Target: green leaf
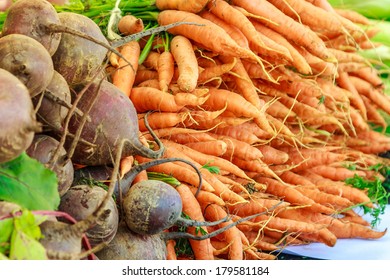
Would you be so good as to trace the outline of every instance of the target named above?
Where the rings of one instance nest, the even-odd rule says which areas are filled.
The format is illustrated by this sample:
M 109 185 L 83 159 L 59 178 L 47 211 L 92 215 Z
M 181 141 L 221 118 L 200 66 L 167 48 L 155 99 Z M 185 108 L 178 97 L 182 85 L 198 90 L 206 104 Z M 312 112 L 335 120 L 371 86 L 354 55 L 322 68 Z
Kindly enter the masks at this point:
M 0 254 L 4 254 L 9 251 L 10 245 L 10 239 L 14 228 L 13 223 L 13 219 L 11 218 L 7 218 L 9 219 L 0 220 Z
M 19 157 L 11 161 L 0 164 L 0 200 L 3 200 L 16 203 L 22 207 L 32 210 L 56 210 L 60 202 L 60 198 L 58 190 L 58 183 L 56 175 L 54 172 L 46 168 L 43 164 L 36 160 L 29 157 L 26 153 L 22 153 Z
M 12 259 L 23 260 L 43 260 L 47 259 L 46 251 L 42 244 L 38 240 L 43 237 L 40 229 L 39 224 L 43 222 L 46 218 L 42 216 L 36 216 L 26 209 L 25 211 L 23 211 L 21 216 L 14 217 L 14 228 L 11 239 L 10 256 L 8 256 Z
M 208 163 L 207 163 L 201 167 L 205 169 L 206 169 L 211 173 L 215 174 L 219 174 L 220 172 L 220 168 L 217 166 L 212 166 Z

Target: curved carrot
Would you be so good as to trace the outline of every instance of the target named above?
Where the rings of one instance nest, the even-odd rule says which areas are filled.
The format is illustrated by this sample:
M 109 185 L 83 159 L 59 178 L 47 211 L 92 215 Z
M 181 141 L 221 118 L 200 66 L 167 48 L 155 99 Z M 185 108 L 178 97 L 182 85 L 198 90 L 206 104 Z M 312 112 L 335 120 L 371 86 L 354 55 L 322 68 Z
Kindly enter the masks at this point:
M 113 74 L 112 79 L 112 83 L 125 93 L 128 97 L 129 96 L 134 83 L 138 67 L 138 60 L 140 53 L 140 47 L 138 41 L 131 41 L 123 46 L 120 51 L 124 58 L 130 62 L 131 62 L 131 66 L 124 60 L 120 58 L 118 62 L 118 67 Z
M 185 11 L 193 13 L 198 13 L 202 10 L 203 10 L 209 1 L 210 0 L 188 0 L 184 1 L 180 0 L 156 0 L 155 4 L 159 10 L 176 10 Z
M 188 38 L 180 35 L 177 35 L 172 38 L 170 45 L 171 52 L 176 63 L 178 68 L 179 76 L 177 80 L 177 84 L 179 85 L 180 89 L 186 92 L 192 92 L 196 87 L 199 74 L 198 65 L 192 44 Z
M 192 220 L 203 221 L 205 220 L 199 203 L 192 192 L 187 185 L 182 184 L 176 187 L 176 188 L 183 202 L 183 207 L 182 211 L 189 216 Z M 200 240 L 201 241 L 189 239 L 192 249 L 194 253 L 195 259 L 200 260 L 210 260 L 214 259 L 213 251 L 214 249 L 211 244 L 210 239 Z M 186 232 L 196 235 L 202 235 L 202 231 L 198 231 L 193 227 L 188 227 Z M 202 229 L 207 233 L 207 228 L 203 226 Z
M 128 14 L 128 15 L 123 16 L 119 21 L 117 26 L 120 33 L 124 35 L 129 35 L 137 33 L 145 29 L 144 28 L 143 20 L 132 15 Z

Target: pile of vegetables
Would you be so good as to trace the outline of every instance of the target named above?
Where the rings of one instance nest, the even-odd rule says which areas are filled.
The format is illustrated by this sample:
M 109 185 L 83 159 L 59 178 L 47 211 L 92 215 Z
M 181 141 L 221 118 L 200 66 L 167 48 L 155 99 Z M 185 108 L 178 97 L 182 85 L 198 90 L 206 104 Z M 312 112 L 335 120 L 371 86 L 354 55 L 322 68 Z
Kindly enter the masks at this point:
M 387 233 L 376 229 L 390 196 L 388 183 L 390 139 L 386 131 L 390 109 L 390 98 L 385 92 L 386 66 L 378 55 L 375 61 L 362 52 L 378 50 L 374 38 L 380 34 L 368 18 L 349 9 L 337 9 L 324 0 L 287 0 L 95 1 L 70 0 L 68 5 L 57 5 L 44 0 L 17 0 L 0 17 L 0 259 L 275 259 L 285 246 L 320 242 L 330 247 L 343 238 L 378 239 Z M 363 214 L 372 214 L 372 223 L 363 218 Z

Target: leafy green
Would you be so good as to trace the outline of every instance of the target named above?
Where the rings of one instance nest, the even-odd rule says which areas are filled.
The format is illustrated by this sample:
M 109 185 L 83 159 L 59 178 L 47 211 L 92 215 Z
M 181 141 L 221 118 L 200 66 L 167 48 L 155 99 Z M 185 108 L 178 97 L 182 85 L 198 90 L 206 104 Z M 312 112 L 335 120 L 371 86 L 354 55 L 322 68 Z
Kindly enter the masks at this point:
M 22 207 L 32 210 L 54 210 L 58 207 L 60 200 L 58 189 L 58 183 L 56 175 L 54 172 L 46 168 L 43 164 L 36 160 L 29 157 L 26 153 L 22 153 L 20 156 L 13 160 L 5 163 L 0 163 L 0 200 L 3 200 L 16 203 Z
M 207 163 L 203 165 L 202 168 L 207 169 L 210 173 L 219 174 L 220 172 L 220 168 L 217 166 L 211 166 L 210 163 Z
M 147 175 L 149 180 L 158 180 L 166 183 L 172 186 L 178 186 L 181 184 L 179 180 L 172 176 L 167 174 L 156 172 L 150 172 L 148 170 Z
M 373 180 L 368 180 L 362 177 L 355 174 L 354 177 L 349 178 L 345 180 L 346 183 L 355 187 L 359 189 L 366 190 L 368 196 L 373 203 L 377 206 L 373 208 L 368 207 L 365 205 L 360 205 L 363 209 L 365 214 L 369 214 L 372 218 L 371 224 L 373 228 L 381 222 L 380 215 L 383 215 L 390 196 L 390 192 L 388 190 L 388 183 L 384 183 L 377 177 Z M 376 165 L 371 167 L 372 169 L 389 174 L 389 168 L 382 165 Z
M 390 0 L 363 0 L 365 1 L 359 0 L 327 0 L 331 5 L 336 8 L 347 9 L 355 11 L 367 17 L 377 19 L 390 19 Z
M 0 259 L 29 260 L 43 260 L 47 259 L 46 250 L 38 240 L 43 237 L 39 226 L 46 218 L 42 216 L 34 215 L 30 210 L 23 210 L 20 215 L 15 215 L 14 217 L 0 220 Z

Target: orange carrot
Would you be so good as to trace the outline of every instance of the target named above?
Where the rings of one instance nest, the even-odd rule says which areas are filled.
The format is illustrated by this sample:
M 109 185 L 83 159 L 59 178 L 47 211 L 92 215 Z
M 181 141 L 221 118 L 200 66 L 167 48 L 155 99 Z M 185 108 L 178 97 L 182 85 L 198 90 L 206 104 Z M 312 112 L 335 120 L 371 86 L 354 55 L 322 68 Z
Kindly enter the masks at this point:
M 131 41 L 123 46 L 120 51 L 124 58 L 132 64 L 130 66 L 124 59 L 119 59 L 118 63 L 118 67 L 113 74 L 112 79 L 112 83 L 121 90 L 122 90 L 125 95 L 129 96 L 134 83 L 138 67 L 138 60 L 140 53 L 140 47 L 138 41 Z
M 155 129 L 173 127 L 181 123 L 183 123 L 190 113 L 188 112 L 154 112 L 154 113 L 148 115 L 148 121 L 150 128 Z M 145 114 L 140 113 L 139 115 L 138 113 L 138 118 L 139 130 L 143 132 L 148 130 L 146 126 L 145 127 L 144 116 Z
M 185 1 L 175 0 L 156 0 L 155 3 L 156 7 L 160 10 L 176 10 L 185 11 L 193 13 L 198 13 L 203 10 L 209 1 L 210 0 L 189 0 Z
M 343 182 L 338 181 L 334 181 L 309 171 L 304 171 L 299 173 L 304 176 L 308 179 L 313 183 L 314 183 L 319 190 L 346 198 L 356 204 L 363 204 L 369 207 L 374 207 L 370 199 L 365 192 L 359 189 L 353 187 Z
M 199 182 L 198 176 L 197 175 L 195 171 L 193 171 L 186 167 L 176 164 L 172 162 L 168 162 L 168 163 L 161 164 L 156 166 L 149 169 L 147 170 L 151 171 L 158 172 L 166 174 L 171 175 L 181 182 L 185 182 L 189 184 L 194 186 L 198 186 Z M 210 184 L 203 180 L 202 189 L 205 190 L 213 192 L 215 190 L 214 189 Z M 152 159 L 143 158 L 145 157 L 136 156 L 137 161 L 141 163 L 150 161 Z
M 158 69 L 158 60 L 160 55 L 161 54 L 155 51 L 150 51 L 146 58 L 145 59 L 142 64 L 144 66 L 148 69 L 154 70 L 157 71 Z
M 224 154 L 227 150 L 227 145 L 224 141 L 215 139 L 210 141 L 205 141 L 195 142 L 184 144 L 187 146 L 193 149 L 206 154 L 216 156 L 220 156 Z
M 130 97 L 138 113 L 145 112 L 151 110 L 158 110 L 166 112 L 177 112 L 184 108 L 187 105 L 191 106 L 202 105 L 208 97 L 202 97 L 198 98 L 194 95 L 189 94 L 173 95 L 155 88 L 147 87 L 136 87 L 131 90 Z
M 306 207 L 321 213 L 332 214 L 334 213 L 334 210 L 330 208 L 317 203 L 313 200 L 300 192 L 290 185 L 281 184 L 281 183 L 274 179 L 261 176 L 256 176 L 254 179 L 258 182 L 268 185 L 266 191 L 268 193 L 284 199 L 285 201 L 289 202 L 293 205 L 297 205 Z
M 213 204 L 223 206 L 225 206 L 225 202 L 218 196 L 211 192 L 200 190 L 199 192 L 197 188 L 192 186 L 188 186 L 194 195 L 197 193 L 196 198 L 199 203 L 204 204 Z
M 357 77 L 351 76 L 350 75 L 350 79 L 353 84 L 356 88 L 359 93 L 367 97 L 380 108 L 386 112 L 386 113 L 390 114 L 390 98 L 376 89 L 368 82 Z
M 250 103 L 244 98 L 240 95 L 234 92 L 228 90 L 213 88 L 209 88 L 210 97 L 206 101 L 202 106 L 204 108 L 210 110 L 219 110 L 226 107 L 226 111 L 232 112 L 235 116 L 239 117 L 243 117 L 254 118 L 258 116 L 259 110 Z
M 228 258 L 232 260 L 243 260 L 243 245 L 241 241 L 241 237 L 239 231 L 235 225 L 227 230 L 220 234 L 229 245 L 230 243 L 229 249 Z M 217 205 L 212 204 L 210 205 L 201 205 L 205 218 L 210 221 L 216 221 L 224 218 L 228 215 L 226 211 L 221 207 Z M 230 220 L 229 221 L 219 224 L 218 227 L 224 227 L 234 222 Z
M 158 22 L 160 25 L 164 25 L 180 21 L 187 21 L 201 24 L 199 25 L 182 25 L 169 29 L 169 32 L 176 35 L 182 35 L 204 46 L 210 50 L 220 54 L 228 55 L 233 57 L 246 58 L 263 65 L 262 62 L 258 56 L 248 49 L 240 47 L 226 32 L 225 30 L 212 22 L 203 18 L 196 14 L 180 11 L 166 10 L 159 13 L 158 18 Z M 267 77 L 271 80 L 274 80 L 270 77 Z
M 177 260 L 177 257 L 175 249 L 176 241 L 174 240 L 168 240 L 166 243 L 167 253 L 166 260 Z
M 289 60 L 291 60 L 291 56 L 288 50 L 282 46 L 276 43 L 267 37 L 258 32 L 254 27 L 248 18 L 238 10 L 233 7 L 228 3 L 222 0 L 213 0 L 208 3 L 207 7 L 212 13 L 216 15 L 223 20 L 238 28 L 246 37 L 253 46 L 251 49 L 263 55 L 272 57 L 279 56 Z
M 199 152 L 184 145 L 178 144 L 171 141 L 166 140 L 162 139 L 163 143 L 168 147 L 175 149 L 180 152 L 184 154 L 196 162 L 203 166 L 204 165 L 209 164 L 214 166 L 218 166 L 222 170 L 224 170 L 243 178 L 248 178 L 245 173 L 236 166 L 227 160 L 222 158 L 210 155 L 205 154 L 201 152 Z
M 294 41 L 308 49 L 311 52 L 317 56 L 327 61 L 335 61 L 334 56 L 329 52 L 321 39 L 311 30 L 307 27 L 297 22 L 293 19 L 289 17 L 270 3 L 270 2 L 262 0 L 232 0 L 233 4 L 243 8 L 249 12 L 268 19 L 274 23 L 269 23 L 269 21 L 264 21 L 265 25 L 285 36 L 288 40 Z
M 158 74 L 156 70 L 144 69 L 138 69 L 135 77 L 134 86 L 136 86 L 141 83 L 148 80 L 154 79 L 158 79 Z
M 260 150 L 263 155 L 262 159 L 264 163 L 271 165 L 272 164 L 283 164 L 287 162 L 289 157 L 289 155 L 288 154 L 273 147 L 269 145 L 256 145 L 255 147 Z
M 178 67 L 179 75 L 177 82 L 181 90 L 188 92 L 192 92 L 196 87 L 199 74 L 197 60 L 193 48 L 192 44 L 188 38 L 183 36 L 178 35 L 173 37 L 171 41 L 170 46 L 171 52 L 176 63 Z
M 265 35 L 286 48 L 289 52 L 292 58 L 291 64 L 301 73 L 304 74 L 311 74 L 312 72 L 310 65 L 309 65 L 305 59 L 289 41 L 279 33 L 271 29 L 262 24 L 258 21 L 254 20 L 251 20 L 251 21 L 253 25 L 256 29 L 259 32 Z
M 214 137 L 225 142 L 227 146 L 227 150 L 226 151 L 223 155 L 224 158 L 229 159 L 235 157 L 246 160 L 254 160 L 263 158 L 263 155 L 259 149 L 257 149 L 249 144 L 240 140 L 227 136 L 220 135 L 216 134 L 210 134 Z
M 351 170 L 345 167 L 339 166 L 321 165 L 310 168 L 308 171 L 310 171 L 314 173 L 329 179 L 336 181 L 343 181 L 347 179 L 348 178 L 354 177 L 354 175 L 365 177 L 366 173 L 363 171 L 355 170 Z
M 119 21 L 117 26 L 120 33 L 124 35 L 129 35 L 137 33 L 142 31 L 144 28 L 143 20 L 132 15 L 128 14 L 128 15 L 123 16 Z
M 242 32 L 235 26 L 225 21 L 218 17 L 214 14 L 207 10 L 203 10 L 199 15 L 203 18 L 204 18 L 213 22 L 224 29 L 231 38 L 236 41 L 237 44 L 241 47 L 245 48 L 249 48 L 249 45 L 248 40 Z
M 161 90 L 166 92 L 168 91 L 168 87 L 172 80 L 174 72 L 174 59 L 172 54 L 169 50 L 165 50 L 167 51 L 162 52 L 159 57 L 158 60 L 158 77 L 160 88 Z
M 205 220 L 199 203 L 192 192 L 188 186 L 182 184 L 176 187 L 176 189 L 180 195 L 183 202 L 183 207 L 182 211 L 189 216 L 192 220 L 203 221 Z M 201 241 L 189 239 L 192 249 L 194 253 L 195 259 L 200 260 L 207 260 L 214 259 L 213 252 L 213 248 L 210 242 L 210 239 L 200 240 Z M 186 232 L 196 235 L 203 235 L 200 231 L 196 234 L 196 229 L 193 227 L 188 227 Z M 207 232 L 206 226 L 201 228 L 206 232 Z
M 202 84 L 214 79 L 220 78 L 223 74 L 225 74 L 232 70 L 235 65 L 237 61 L 237 59 L 233 58 L 230 62 L 222 64 L 217 64 L 210 67 L 205 68 L 199 75 L 198 80 L 198 84 Z

